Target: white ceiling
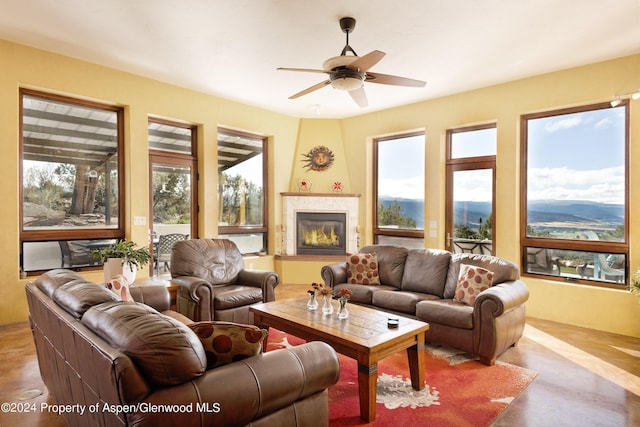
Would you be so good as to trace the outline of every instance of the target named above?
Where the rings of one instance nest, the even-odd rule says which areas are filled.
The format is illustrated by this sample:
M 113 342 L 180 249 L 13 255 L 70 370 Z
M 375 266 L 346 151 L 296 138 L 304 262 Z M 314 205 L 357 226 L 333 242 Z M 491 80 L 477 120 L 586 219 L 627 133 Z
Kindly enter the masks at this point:
M 298 117 L 347 117 L 594 62 L 640 53 L 640 0 L 240 0 L 2 0 L 0 15 L 0 38 L 77 58 L 229 99 Z M 289 96 L 326 79 L 324 74 L 277 71 L 276 67 L 321 68 L 324 60 L 339 55 L 346 41 L 337 21 L 344 16 L 353 16 L 358 21 L 348 43 L 361 56 L 376 49 L 387 53 L 370 71 L 428 81 L 425 88 L 411 88 L 364 83 L 370 106 L 360 109 L 346 93 L 327 87 L 295 100 L 288 100 Z

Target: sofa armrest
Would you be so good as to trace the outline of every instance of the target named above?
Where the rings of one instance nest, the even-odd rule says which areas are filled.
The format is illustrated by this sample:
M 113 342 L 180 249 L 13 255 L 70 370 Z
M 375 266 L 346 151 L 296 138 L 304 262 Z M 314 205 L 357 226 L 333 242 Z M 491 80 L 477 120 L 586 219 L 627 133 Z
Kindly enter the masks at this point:
M 325 286 L 332 288 L 339 284 L 346 283 L 347 281 L 347 276 L 346 263 L 342 262 L 323 266 L 321 269 L 321 275 L 324 281 Z
M 484 312 L 479 308 L 490 307 L 490 312 L 493 317 L 497 317 L 520 305 L 524 304 L 529 298 L 529 292 L 527 286 L 520 280 L 502 282 L 480 293 L 477 298 L 474 305 L 474 310 L 479 315 Z M 489 300 L 490 304 L 486 304 Z
M 279 283 L 279 277 L 277 273 L 264 270 L 246 270 L 242 269 L 238 275 L 237 284 L 242 285 L 256 287 L 262 289 L 263 297 L 263 302 L 270 302 L 275 300 L 275 288 Z
M 170 294 L 168 288 L 163 285 L 134 285 L 129 288 L 131 295 L 136 302 L 142 303 L 152 307 L 160 312 L 166 311 L 170 309 Z
M 218 426 L 249 425 L 252 421 L 290 406 L 296 402 L 323 391 L 338 381 L 340 368 L 336 352 L 324 342 L 311 342 L 290 348 L 276 350 L 206 371 L 201 377 L 178 386 L 159 390 L 150 395 L 144 402 L 150 405 L 174 405 L 192 409 L 193 413 L 181 415 L 180 424 L 187 427 L 194 425 L 214 425 Z M 129 425 L 152 426 L 167 424 L 168 413 L 148 411 L 127 414 Z M 327 411 L 328 403 L 326 399 L 313 411 L 319 417 L 329 417 L 322 411 Z
M 201 278 L 193 276 L 176 276 L 171 279 L 174 284 L 181 285 L 176 296 L 176 308 L 178 312 L 186 316 L 194 321 L 205 321 L 214 319 L 213 302 L 213 285 L 209 282 Z

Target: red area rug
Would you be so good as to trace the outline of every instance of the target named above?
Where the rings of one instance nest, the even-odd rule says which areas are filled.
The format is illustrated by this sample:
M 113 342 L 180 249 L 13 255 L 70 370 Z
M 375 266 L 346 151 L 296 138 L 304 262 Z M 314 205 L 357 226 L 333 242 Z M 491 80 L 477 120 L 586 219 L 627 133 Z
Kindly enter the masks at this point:
M 536 376 L 535 372 L 515 366 L 498 362 L 493 366 L 489 367 L 478 362 L 472 355 L 447 347 L 429 346 L 426 358 L 426 384 L 424 390 L 416 391 L 411 387 L 406 352 L 400 352 L 384 359 L 378 363 L 376 420 L 368 424 L 359 418 L 359 408 L 356 361 L 339 354 L 341 370 L 339 383 L 329 389 L 330 426 L 358 426 L 363 425 L 376 426 L 427 425 L 431 427 L 450 426 L 470 426 L 477 427 L 488 426 Z M 303 343 L 301 339 L 270 328 L 267 351 Z

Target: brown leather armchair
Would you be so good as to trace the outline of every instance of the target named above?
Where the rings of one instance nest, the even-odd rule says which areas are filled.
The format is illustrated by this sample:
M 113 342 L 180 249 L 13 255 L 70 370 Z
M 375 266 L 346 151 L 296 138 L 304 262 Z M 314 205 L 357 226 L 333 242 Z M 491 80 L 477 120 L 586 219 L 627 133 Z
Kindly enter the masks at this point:
M 249 306 L 256 303 L 275 301 L 275 288 L 279 283 L 278 273 L 261 270 L 245 270 L 243 257 L 234 242 L 226 239 L 192 239 L 178 242 L 174 246 L 172 251 L 171 270 L 172 281 L 180 286 L 176 298 L 177 310 L 194 321 L 219 320 L 252 324 L 252 314 L 249 310 Z

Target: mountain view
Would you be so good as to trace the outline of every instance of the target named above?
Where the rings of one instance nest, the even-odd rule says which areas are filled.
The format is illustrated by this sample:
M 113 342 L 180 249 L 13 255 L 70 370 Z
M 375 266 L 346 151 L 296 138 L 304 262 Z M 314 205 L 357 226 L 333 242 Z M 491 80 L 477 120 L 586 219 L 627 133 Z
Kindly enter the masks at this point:
M 624 224 L 624 206 L 617 204 L 609 204 L 586 201 L 571 201 L 543 200 L 529 202 L 528 224 L 538 231 L 547 231 L 554 233 L 570 232 L 579 229 L 589 229 L 607 231 L 612 231 Z M 454 223 L 465 225 L 477 230 L 480 223 L 481 218 L 483 222 L 491 215 L 491 202 L 474 202 L 468 201 L 454 203 Z M 424 228 L 424 204 L 421 200 L 396 198 L 385 198 L 380 200 L 386 208 L 395 203 L 399 203 L 403 215 L 415 219 L 418 228 Z

